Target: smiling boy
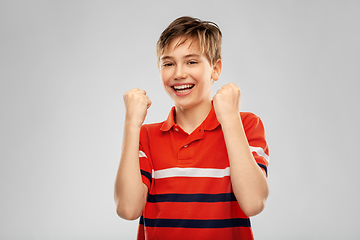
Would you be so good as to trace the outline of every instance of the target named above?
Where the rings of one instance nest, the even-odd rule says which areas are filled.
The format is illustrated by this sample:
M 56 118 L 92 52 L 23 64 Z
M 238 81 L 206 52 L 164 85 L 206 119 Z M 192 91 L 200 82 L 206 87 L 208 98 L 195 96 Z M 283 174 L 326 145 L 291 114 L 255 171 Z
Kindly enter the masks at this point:
M 158 65 L 163 87 L 175 103 L 165 122 L 142 125 L 151 103 L 145 91 L 134 88 L 124 94 L 126 112 L 122 152 L 118 172 L 115 183 L 115 199 L 118 215 L 124 219 L 133 220 L 141 216 L 138 233 L 138 239 L 253 239 L 249 217 L 259 214 L 263 210 L 269 191 L 266 177 L 268 162 L 268 149 L 262 123 L 259 117 L 251 113 L 240 113 L 240 89 L 233 83 L 225 84 L 211 99 L 211 89 L 213 82 L 219 80 L 222 68 L 221 53 L 221 32 L 216 24 L 189 17 L 182 17 L 175 20 L 164 30 L 157 44 Z

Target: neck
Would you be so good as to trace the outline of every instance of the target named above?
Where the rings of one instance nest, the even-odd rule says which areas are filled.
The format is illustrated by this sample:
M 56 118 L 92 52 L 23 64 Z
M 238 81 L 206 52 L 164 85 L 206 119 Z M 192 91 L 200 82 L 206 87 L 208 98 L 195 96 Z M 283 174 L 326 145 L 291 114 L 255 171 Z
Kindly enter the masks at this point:
M 197 105 L 197 106 L 192 108 L 186 109 L 182 108 L 181 106 L 175 105 L 176 114 L 175 119 L 176 124 L 178 124 L 183 130 L 189 134 L 195 130 L 206 118 L 211 110 L 212 106 L 211 100 L 210 100 Z

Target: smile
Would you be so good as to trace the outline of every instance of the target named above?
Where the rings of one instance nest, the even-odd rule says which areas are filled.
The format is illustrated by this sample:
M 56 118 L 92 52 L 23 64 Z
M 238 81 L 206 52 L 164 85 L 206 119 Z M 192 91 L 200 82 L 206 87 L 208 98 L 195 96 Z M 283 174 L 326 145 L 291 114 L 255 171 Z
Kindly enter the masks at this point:
M 196 85 L 192 84 L 186 84 L 182 85 L 175 85 L 171 87 L 178 93 L 184 93 L 189 91 Z

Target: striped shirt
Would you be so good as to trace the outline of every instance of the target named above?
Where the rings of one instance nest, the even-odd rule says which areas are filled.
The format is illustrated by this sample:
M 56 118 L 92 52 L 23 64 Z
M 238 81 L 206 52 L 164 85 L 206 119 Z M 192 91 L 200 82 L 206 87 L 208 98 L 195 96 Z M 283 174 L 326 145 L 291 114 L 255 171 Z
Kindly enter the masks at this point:
M 166 121 L 160 123 L 143 125 L 141 129 L 139 156 L 142 179 L 148 188 L 147 202 L 140 220 L 138 232 L 138 239 L 217 239 L 253 239 L 250 219 L 244 214 L 239 206 L 231 186 L 229 162 L 223 134 L 213 108 L 202 124 L 189 135 L 180 128 L 174 121 L 175 108 L 173 107 Z M 264 128 L 260 118 L 251 113 L 240 113 L 246 135 L 253 155 L 260 168 L 267 174 L 268 158 L 269 154 L 264 132 Z

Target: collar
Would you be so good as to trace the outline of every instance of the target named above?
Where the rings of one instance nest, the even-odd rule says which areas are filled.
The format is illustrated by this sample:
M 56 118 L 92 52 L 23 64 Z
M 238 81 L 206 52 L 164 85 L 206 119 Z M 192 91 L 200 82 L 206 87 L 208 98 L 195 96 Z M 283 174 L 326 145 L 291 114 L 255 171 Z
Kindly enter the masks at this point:
M 199 127 L 204 130 L 209 130 L 207 131 L 213 130 L 219 126 L 220 124 L 217 119 L 216 116 L 213 104 L 212 107 L 208 115 L 204 121 L 203 121 Z M 160 129 L 162 131 L 168 131 L 173 127 L 176 125 L 175 122 L 175 114 L 176 116 L 175 106 L 173 106 L 169 114 L 167 119 L 162 125 Z

